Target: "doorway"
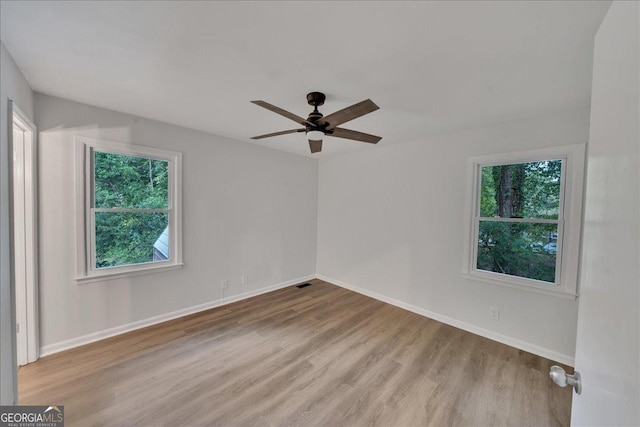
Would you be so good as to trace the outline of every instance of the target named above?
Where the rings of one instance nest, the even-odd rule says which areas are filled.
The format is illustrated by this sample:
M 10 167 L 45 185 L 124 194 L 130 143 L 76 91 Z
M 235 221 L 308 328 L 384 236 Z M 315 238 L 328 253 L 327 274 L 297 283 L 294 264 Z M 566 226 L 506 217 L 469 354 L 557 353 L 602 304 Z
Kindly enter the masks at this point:
M 13 156 L 12 168 L 11 205 L 13 256 L 13 272 L 15 287 L 17 361 L 19 366 L 25 365 L 39 359 L 38 319 L 37 300 L 38 293 L 37 272 L 37 223 L 36 136 L 36 127 L 15 104 L 11 102 L 12 120 L 11 145 Z

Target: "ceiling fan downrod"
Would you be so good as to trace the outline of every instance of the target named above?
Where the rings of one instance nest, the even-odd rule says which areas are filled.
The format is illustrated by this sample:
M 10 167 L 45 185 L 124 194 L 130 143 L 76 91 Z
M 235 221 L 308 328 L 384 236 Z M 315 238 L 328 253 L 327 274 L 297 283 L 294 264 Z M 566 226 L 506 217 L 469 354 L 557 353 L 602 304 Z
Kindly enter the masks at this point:
M 307 125 L 307 132 L 313 130 L 319 130 L 324 133 L 324 128 L 316 123 L 323 117 L 323 114 L 318 111 L 318 107 L 324 104 L 326 97 L 323 93 L 319 92 L 312 92 L 307 95 L 307 103 L 315 108 L 308 116 L 307 121 L 317 126 L 314 127 Z

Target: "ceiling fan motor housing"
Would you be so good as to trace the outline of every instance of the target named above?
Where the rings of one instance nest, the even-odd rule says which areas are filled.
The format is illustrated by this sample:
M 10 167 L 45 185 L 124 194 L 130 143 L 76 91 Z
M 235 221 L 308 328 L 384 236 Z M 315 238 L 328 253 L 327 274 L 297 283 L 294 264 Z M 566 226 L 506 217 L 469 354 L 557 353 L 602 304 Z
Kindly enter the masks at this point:
M 317 123 L 324 115 L 318 111 L 317 107 L 323 105 L 326 97 L 323 93 L 319 92 L 312 92 L 307 94 L 307 100 L 310 105 L 314 106 L 314 111 L 309 114 L 307 121 L 317 125 L 315 126 L 306 125 L 306 131 L 309 132 L 314 130 L 318 130 L 325 133 L 323 126 L 318 125 Z
M 307 98 L 308 104 L 313 106 L 315 107 L 323 105 L 326 98 L 325 94 L 324 94 L 320 92 L 312 92 L 307 94 Z

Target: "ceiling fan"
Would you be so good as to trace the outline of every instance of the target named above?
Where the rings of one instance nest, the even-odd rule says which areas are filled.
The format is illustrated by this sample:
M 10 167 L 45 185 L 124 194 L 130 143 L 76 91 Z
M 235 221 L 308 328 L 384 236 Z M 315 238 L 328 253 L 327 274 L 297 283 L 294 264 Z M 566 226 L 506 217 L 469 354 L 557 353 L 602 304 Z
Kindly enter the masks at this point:
M 318 106 L 323 105 L 326 98 L 325 94 L 318 92 L 312 92 L 307 95 L 307 102 L 315 108 L 309 115 L 307 119 L 301 117 L 261 100 L 251 101 L 253 103 L 290 119 L 303 126 L 303 128 L 288 130 L 256 136 L 250 139 L 260 139 L 292 133 L 305 132 L 309 143 L 311 153 L 321 152 L 322 147 L 322 141 L 325 136 L 330 136 L 375 144 L 380 141 L 382 137 L 338 127 L 339 125 L 379 109 L 374 102 L 368 99 L 333 113 L 325 117 L 318 110 Z

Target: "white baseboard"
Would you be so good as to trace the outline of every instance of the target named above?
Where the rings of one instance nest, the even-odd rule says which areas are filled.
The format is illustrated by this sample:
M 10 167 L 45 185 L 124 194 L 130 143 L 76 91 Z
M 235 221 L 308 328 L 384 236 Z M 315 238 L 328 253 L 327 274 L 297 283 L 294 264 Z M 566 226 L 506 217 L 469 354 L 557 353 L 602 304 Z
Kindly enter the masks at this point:
M 183 309 L 126 324 L 74 338 L 40 347 L 40 357 L 42 357 L 111 337 L 146 327 L 174 319 L 228 304 L 286 287 L 313 279 L 316 275 L 309 275 L 251 291 L 212 301 Z
M 318 274 L 315 276 L 319 279 L 344 288 L 367 296 L 392 305 L 441 322 L 472 333 L 537 355 L 572 367 L 574 366 L 574 357 L 557 352 L 534 344 L 512 338 L 465 322 L 437 313 L 373 292 L 349 284 L 335 279 Z
M 574 363 L 574 357 L 523 341 L 519 340 L 443 315 L 373 292 L 346 283 L 320 274 L 316 274 L 295 279 L 232 296 L 145 319 L 44 346 L 40 348 L 40 357 L 42 357 L 111 337 L 174 319 L 228 304 L 303 282 L 316 278 L 395 306 L 490 339 L 573 367 Z

